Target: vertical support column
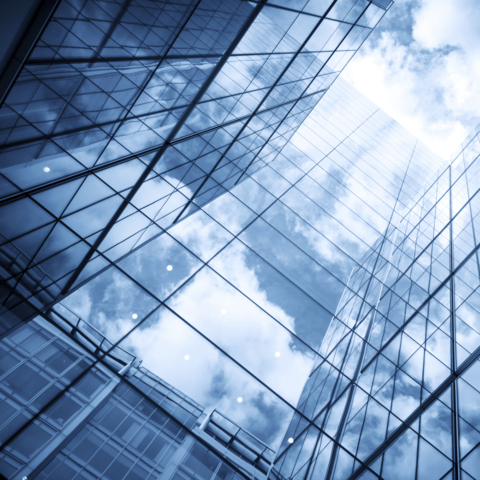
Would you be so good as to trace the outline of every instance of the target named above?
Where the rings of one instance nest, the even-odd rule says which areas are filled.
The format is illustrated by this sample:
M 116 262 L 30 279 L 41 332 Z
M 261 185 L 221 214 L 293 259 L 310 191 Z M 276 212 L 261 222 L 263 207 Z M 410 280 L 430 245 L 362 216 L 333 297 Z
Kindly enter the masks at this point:
M 451 166 L 449 166 L 449 219 L 450 223 L 449 227 L 450 245 L 450 304 L 451 314 L 450 312 L 451 324 L 450 332 L 451 338 L 451 369 L 454 375 L 457 367 L 456 342 L 455 304 L 454 285 L 454 275 L 453 277 L 454 263 L 453 234 L 453 224 L 452 219 L 453 215 L 452 200 L 452 173 Z M 454 480 L 460 480 L 459 449 L 459 437 L 458 400 L 457 383 L 456 380 L 452 383 L 451 400 L 453 412 L 452 415 L 452 445 L 453 477 Z

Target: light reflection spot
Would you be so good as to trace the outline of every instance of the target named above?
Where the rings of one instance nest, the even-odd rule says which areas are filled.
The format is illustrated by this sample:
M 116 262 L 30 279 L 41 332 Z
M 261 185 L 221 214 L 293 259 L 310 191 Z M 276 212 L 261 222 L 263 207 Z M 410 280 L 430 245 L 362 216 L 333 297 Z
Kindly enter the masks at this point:
M 189 360 L 190 358 L 190 357 L 188 354 L 184 356 L 185 361 L 186 360 Z
M 135 319 L 139 318 L 138 317 L 138 315 L 134 313 L 133 315 L 132 313 L 132 318 Z
M 168 271 L 172 271 L 173 268 L 172 265 L 169 265 L 166 267 Z
M 240 404 L 241 403 L 243 402 L 243 398 L 242 397 L 238 397 L 237 400 Z
M 48 167 L 44 167 L 43 170 L 46 174 L 47 173 L 50 171 L 50 168 Z
M 294 441 L 294 439 L 293 438 L 289 438 L 288 441 L 288 443 L 292 444 Z
M 225 309 L 222 309 L 221 312 L 221 314 L 225 315 L 227 312 Z
M 275 352 L 275 355 L 277 358 L 280 357 L 281 353 L 280 355 L 280 352 L 276 351 L 278 352 Z

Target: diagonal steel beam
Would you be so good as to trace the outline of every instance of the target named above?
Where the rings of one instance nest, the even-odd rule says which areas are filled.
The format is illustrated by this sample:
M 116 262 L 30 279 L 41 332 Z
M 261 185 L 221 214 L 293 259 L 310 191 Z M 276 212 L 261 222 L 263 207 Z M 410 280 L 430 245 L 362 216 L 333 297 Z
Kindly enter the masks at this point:
M 13 57 L 10 61 L 3 74 L 0 78 L 0 108 L 5 100 L 20 72 L 27 59 L 44 30 L 47 24 L 61 0 L 44 0 L 41 5 Z
M 87 264 L 126 208 L 167 149 L 194 109 L 225 64 L 259 14 L 267 0 L 263 0 L 255 5 L 246 21 L 220 59 L 208 78 L 199 90 L 190 104 L 186 109 L 173 129 L 172 129 L 165 142 L 150 162 L 131 190 L 99 236 L 65 285 L 61 292 L 61 296 L 66 294 L 77 279 Z

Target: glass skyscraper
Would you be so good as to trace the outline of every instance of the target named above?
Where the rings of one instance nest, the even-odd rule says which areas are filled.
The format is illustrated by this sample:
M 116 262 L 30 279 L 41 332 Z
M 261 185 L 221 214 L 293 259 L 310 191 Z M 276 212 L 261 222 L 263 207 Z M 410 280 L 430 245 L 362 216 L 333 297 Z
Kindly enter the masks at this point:
M 442 479 L 480 479 L 479 327 L 476 297 L 480 281 L 476 236 L 476 156 L 480 151 L 476 131 L 465 141 L 452 164 L 446 163 L 337 75 L 384 14 L 390 2 L 359 0 L 241 1 L 68 1 L 31 3 L 36 14 L 5 65 L 1 63 L 0 240 L 1 337 L 0 344 L 0 478 L 17 479 L 239 480 Z

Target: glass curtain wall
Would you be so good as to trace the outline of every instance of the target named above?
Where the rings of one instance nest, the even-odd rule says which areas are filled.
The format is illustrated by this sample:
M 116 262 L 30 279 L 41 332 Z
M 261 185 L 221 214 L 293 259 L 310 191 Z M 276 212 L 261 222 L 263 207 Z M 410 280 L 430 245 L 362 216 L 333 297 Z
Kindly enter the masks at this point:
M 278 478 L 421 480 L 426 479 L 479 479 L 480 443 L 480 354 L 479 301 L 480 272 L 477 241 L 480 143 L 477 128 L 465 141 L 454 156 L 452 164 L 440 168 L 434 178 L 408 209 L 394 210 L 399 222 L 390 225 L 361 262 L 362 268 L 354 267 L 346 289 L 320 350 L 324 359 L 313 369 L 300 399 L 298 412 L 285 437 L 273 471 Z M 405 183 L 417 190 L 411 179 L 405 178 Z
M 259 451 L 241 433 L 229 450 L 235 455 L 221 454 L 223 444 L 204 434 L 199 427 L 205 422 L 204 408 L 139 365 L 134 356 L 118 349 L 99 359 L 94 347 L 106 350 L 99 343 L 99 334 L 90 329 L 79 329 L 74 337 L 60 327 L 67 323 L 66 318 L 56 315 L 56 326 L 38 317 L 0 340 L 1 390 L 1 430 L 0 477 L 12 479 L 29 478 L 66 480 L 74 479 L 145 480 L 164 479 L 239 480 L 254 477 L 263 480 L 273 457 L 272 452 Z M 261 458 L 257 463 L 250 461 L 249 454 Z M 211 429 L 219 436 L 219 428 L 212 423 Z
M 372 248 L 383 244 L 384 233 L 408 206 L 422 186 L 416 180 L 425 179 L 440 161 L 417 140 L 344 81 L 339 79 L 273 162 L 251 167 L 244 172 L 246 179 L 158 237 L 153 238 L 74 291 L 49 311 L 51 315 L 65 312 L 98 329 L 114 346 L 134 354 L 148 369 L 208 409 L 218 408 L 238 425 L 278 452 L 281 463 L 292 438 L 296 449 L 302 443 L 290 430 L 299 418 L 313 420 L 317 416 L 304 414 L 304 388 L 314 370 L 327 362 L 337 373 L 343 391 L 348 385 L 350 372 L 341 369 L 322 347 L 332 336 L 325 333 L 334 316 L 333 326 L 345 321 L 343 304 L 362 304 L 365 292 L 354 283 L 374 276 L 377 285 L 381 282 L 388 263 L 385 245 L 380 253 L 386 257 L 376 271 L 372 264 Z M 368 297 L 366 301 L 373 308 L 376 299 Z M 312 423 L 312 431 L 319 435 L 321 431 Z
M 49 19 L 9 89 L 1 92 L 0 125 L 0 262 L 6 309 L 19 305 L 15 292 L 29 301 L 29 307 L 43 309 L 93 275 L 245 179 L 245 170 L 252 165 L 260 166 L 273 160 L 383 15 L 389 2 L 362 0 L 304 1 L 300 2 L 223 0 L 136 1 L 62 0 L 56 3 Z M 9 320 L 24 316 L 19 307 Z

